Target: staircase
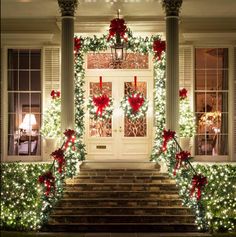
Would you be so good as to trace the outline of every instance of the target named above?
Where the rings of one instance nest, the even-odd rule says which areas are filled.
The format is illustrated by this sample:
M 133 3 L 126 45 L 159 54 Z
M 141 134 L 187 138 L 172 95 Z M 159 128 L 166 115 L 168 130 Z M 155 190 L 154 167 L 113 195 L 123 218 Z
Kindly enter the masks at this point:
M 46 227 L 47 231 L 58 232 L 196 232 L 197 229 L 194 223 L 195 218 L 187 207 L 181 207 L 181 200 L 178 195 L 178 191 L 175 182 L 169 178 L 166 173 L 162 173 L 152 164 L 145 166 L 144 164 L 134 168 L 124 167 L 113 164 L 113 166 L 99 165 L 84 163 L 81 168 L 80 172 L 73 180 L 68 180 L 66 186 L 63 198 L 53 210 L 50 216 L 48 225 Z

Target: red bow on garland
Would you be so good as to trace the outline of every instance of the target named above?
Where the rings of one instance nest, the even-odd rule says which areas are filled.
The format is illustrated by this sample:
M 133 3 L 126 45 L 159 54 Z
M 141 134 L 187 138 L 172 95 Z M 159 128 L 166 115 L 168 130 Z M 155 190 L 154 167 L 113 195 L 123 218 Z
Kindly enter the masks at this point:
M 94 104 L 97 108 L 96 114 L 100 116 L 101 118 L 104 109 L 108 106 L 110 101 L 109 97 L 105 94 L 102 95 L 97 97 L 95 96 L 93 96 L 93 102 Z
M 144 101 L 144 99 L 141 94 L 132 94 L 128 99 L 128 101 L 133 111 L 133 113 L 135 113 L 139 112 L 140 107 L 143 105 Z
M 182 151 L 176 154 L 176 162 L 174 170 L 174 173 L 172 174 L 176 175 L 176 170 L 180 168 L 182 164 L 182 162 L 184 162 L 189 159 L 191 154 L 187 151 Z
M 128 40 L 124 37 L 124 36 L 127 30 L 127 27 L 126 27 L 124 19 L 122 19 L 116 18 L 112 20 L 110 24 L 109 35 L 107 40 L 109 41 L 111 37 L 115 36 L 117 34 L 121 37 L 126 41 Z
M 163 51 L 164 52 L 166 48 L 166 46 L 165 41 L 162 41 L 158 39 L 156 39 L 155 41 L 154 39 L 153 46 L 153 50 L 155 54 L 155 59 L 156 57 L 159 61 L 161 59 L 161 55 Z
M 54 151 L 54 152 L 51 153 L 51 155 L 58 163 L 58 172 L 61 173 L 62 173 L 63 167 L 65 164 L 64 152 L 60 147 L 59 149 Z
M 45 194 L 47 197 L 50 193 L 52 189 L 53 188 L 55 192 L 55 177 L 53 176 L 51 171 L 49 171 L 43 174 L 44 175 L 39 176 L 38 181 L 40 184 L 44 184 L 44 185 L 46 188 Z
M 67 138 L 67 140 L 66 140 L 64 145 L 64 149 L 67 149 L 68 146 L 71 145 L 73 146 L 76 138 L 75 136 L 76 134 L 74 130 L 70 129 L 66 129 L 64 133 L 64 134 Z
M 163 140 L 162 151 L 166 151 L 167 147 L 167 144 L 169 140 L 173 139 L 175 135 L 175 131 L 167 130 L 164 129 L 163 134 Z
M 203 176 L 200 174 L 198 175 L 194 175 L 192 179 L 192 186 L 191 190 L 190 195 L 193 196 L 194 192 L 197 191 L 197 200 L 200 200 L 201 198 L 201 190 L 207 183 L 207 178 Z
M 79 51 L 81 47 L 82 43 L 81 44 L 81 39 L 76 37 L 74 39 L 74 53 L 77 54 L 78 54 Z
M 183 89 L 179 90 L 179 96 L 182 101 L 183 99 L 187 98 L 187 91 L 184 87 Z
M 60 98 L 60 91 L 58 91 L 52 90 L 50 96 L 51 94 L 52 99 Z

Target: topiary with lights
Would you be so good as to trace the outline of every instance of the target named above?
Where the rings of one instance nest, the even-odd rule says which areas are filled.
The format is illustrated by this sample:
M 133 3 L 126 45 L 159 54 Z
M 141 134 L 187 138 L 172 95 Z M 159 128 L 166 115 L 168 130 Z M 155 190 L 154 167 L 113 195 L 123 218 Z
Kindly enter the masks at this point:
M 179 105 L 180 110 L 179 113 L 179 136 L 182 137 L 190 138 L 193 137 L 196 131 L 195 124 L 195 117 L 191 108 L 189 99 L 187 95 L 187 91 L 184 87 L 183 89 L 179 90 L 179 96 L 180 100 Z

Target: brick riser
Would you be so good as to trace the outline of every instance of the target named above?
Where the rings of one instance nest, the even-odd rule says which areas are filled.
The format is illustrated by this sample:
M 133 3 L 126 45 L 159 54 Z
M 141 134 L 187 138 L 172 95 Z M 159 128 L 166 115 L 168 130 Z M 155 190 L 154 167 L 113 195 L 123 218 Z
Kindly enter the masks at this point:
M 157 169 L 141 170 L 117 170 L 104 169 L 100 170 L 82 169 L 78 176 L 72 180 L 68 180 L 63 198 L 54 209 L 50 216 L 49 222 L 43 230 L 57 232 L 196 232 L 196 227 L 194 223 L 195 218 L 188 208 L 182 207 L 174 181 L 168 178 L 167 174 L 159 173 Z

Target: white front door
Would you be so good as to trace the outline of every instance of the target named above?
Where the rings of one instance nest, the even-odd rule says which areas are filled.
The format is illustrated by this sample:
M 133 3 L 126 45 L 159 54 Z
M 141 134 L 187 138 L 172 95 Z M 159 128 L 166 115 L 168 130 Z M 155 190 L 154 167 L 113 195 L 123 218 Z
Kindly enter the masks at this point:
M 137 85 L 137 90 L 145 95 L 149 102 L 149 108 L 145 118 L 132 122 L 125 116 L 123 111 L 120 107 L 120 102 L 128 91 L 132 90 L 134 86 L 133 79 L 134 78 L 133 71 L 122 71 L 115 73 L 120 76 L 112 75 L 109 73 L 103 74 L 103 92 L 104 92 L 112 96 L 114 109 L 112 119 L 105 123 L 90 120 L 88 110 L 86 114 L 86 133 L 85 140 L 88 160 L 106 160 L 122 159 L 131 161 L 140 160 L 149 160 L 152 146 L 153 110 L 153 100 L 152 96 L 153 92 L 153 77 L 150 71 L 143 73 L 139 72 Z M 93 75 L 86 75 L 86 84 L 87 98 L 92 95 L 97 93 L 99 89 L 99 76 Z

